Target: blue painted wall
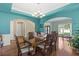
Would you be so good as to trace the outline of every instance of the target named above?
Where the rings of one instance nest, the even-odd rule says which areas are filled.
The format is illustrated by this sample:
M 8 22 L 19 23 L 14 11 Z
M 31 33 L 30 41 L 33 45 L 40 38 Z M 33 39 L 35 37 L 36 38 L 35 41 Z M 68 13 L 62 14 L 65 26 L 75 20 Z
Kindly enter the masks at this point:
M 42 18 L 36 18 L 28 14 L 26 14 L 19 12 L 14 12 L 16 11 L 11 12 L 11 5 L 13 4 L 9 4 L 5 3 L 7 4 L 0 4 L 0 34 L 6 34 L 10 33 L 10 21 L 12 20 L 19 19 L 23 19 L 33 21 L 35 23 L 35 27 L 36 31 L 41 32 L 39 31 L 44 31 L 44 23 L 49 20 L 53 18 L 60 17 L 67 17 L 72 18 L 72 29 L 74 35 L 77 29 L 78 31 L 79 27 L 79 4 L 71 4 L 66 6 L 62 8 L 60 8 L 54 11 L 52 11 L 46 14 L 46 16 Z
M 13 20 L 20 19 L 29 20 L 35 23 L 35 31 L 38 31 L 36 32 L 40 31 L 39 27 L 40 29 L 40 21 L 39 20 L 41 19 L 34 17 L 30 16 L 32 15 L 22 13 L 22 12 L 11 11 L 11 6 L 12 4 L 7 3 L 9 4 L 6 3 L 2 3 L 4 4 L 0 4 L 0 34 L 9 34 L 10 32 L 10 21 Z
M 0 13 L 0 34 L 3 34 L 11 32 L 10 31 L 9 27 L 10 29 L 9 25 L 10 26 L 9 22 L 10 24 L 10 18 L 9 20 L 10 15 L 9 17 L 8 13 L 5 13 L 5 14 L 1 12 Z M 8 16 L 8 17 L 7 18 L 7 16 Z
M 9 34 L 10 32 L 10 21 L 13 20 L 20 19 L 29 20 L 35 23 L 35 31 L 38 31 L 36 32 L 40 31 L 39 26 L 40 28 L 40 21 L 37 21 L 41 19 L 34 18 L 27 16 L 21 15 L 14 13 L 12 13 L 0 12 L 0 34 Z
M 42 21 L 40 22 L 44 23 L 49 20 L 53 18 L 60 17 L 67 17 L 72 18 L 72 34 L 75 35 L 76 34 L 76 30 L 79 30 L 79 4 L 71 4 L 67 6 L 59 9 L 53 12 L 48 13 L 46 16 L 41 19 Z
M 0 3 L 0 11 L 10 12 L 11 10 L 12 4 L 10 3 Z

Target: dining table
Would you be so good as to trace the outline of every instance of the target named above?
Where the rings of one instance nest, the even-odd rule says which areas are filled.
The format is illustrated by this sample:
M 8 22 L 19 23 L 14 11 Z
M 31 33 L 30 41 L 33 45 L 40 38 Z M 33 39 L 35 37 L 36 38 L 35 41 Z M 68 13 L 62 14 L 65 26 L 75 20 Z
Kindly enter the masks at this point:
M 35 53 L 37 53 L 37 51 L 36 50 L 38 45 L 46 41 L 46 36 L 36 36 L 32 39 L 28 40 L 25 41 L 28 42 L 34 49 Z

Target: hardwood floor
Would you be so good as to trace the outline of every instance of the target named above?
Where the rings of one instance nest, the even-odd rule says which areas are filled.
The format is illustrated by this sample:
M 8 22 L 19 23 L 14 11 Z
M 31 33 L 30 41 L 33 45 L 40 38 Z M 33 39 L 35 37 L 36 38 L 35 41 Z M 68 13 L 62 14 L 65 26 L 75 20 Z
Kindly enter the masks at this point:
M 3 56 L 17 56 L 17 51 L 16 42 L 15 41 L 11 41 L 11 45 L 10 45 L 0 48 L 0 55 Z
M 66 38 L 60 38 L 62 37 L 59 38 L 58 49 L 56 55 L 59 56 L 72 56 L 79 55 L 75 53 L 70 46 L 69 43 Z
M 52 52 L 51 56 L 78 56 L 79 54 L 77 54 L 73 51 L 69 45 L 69 41 L 68 43 L 67 39 L 62 39 L 64 38 L 59 37 L 58 44 L 57 51 Z M 17 56 L 17 51 L 16 42 L 15 41 L 11 41 L 11 45 L 0 48 L 0 56 Z

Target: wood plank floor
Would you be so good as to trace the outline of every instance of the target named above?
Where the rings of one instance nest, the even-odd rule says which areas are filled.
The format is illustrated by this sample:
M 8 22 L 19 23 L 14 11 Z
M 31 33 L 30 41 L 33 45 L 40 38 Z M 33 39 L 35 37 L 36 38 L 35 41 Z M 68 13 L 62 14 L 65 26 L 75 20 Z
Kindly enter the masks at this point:
M 57 52 L 56 55 L 59 56 L 75 56 L 79 55 L 79 54 L 76 54 L 75 51 L 73 51 L 69 44 L 69 41 L 68 43 L 67 38 L 62 38 L 60 37 L 59 39 L 58 48 L 56 52 Z
M 10 45 L 0 48 L 0 55 L 3 56 L 17 56 L 17 51 L 16 42 L 15 41 L 11 41 L 11 45 Z
M 79 54 L 76 54 L 69 45 L 69 41 L 68 43 L 67 38 L 64 39 L 60 37 L 59 36 L 58 43 L 57 51 L 52 52 L 52 55 L 50 56 L 78 56 Z M 16 42 L 15 41 L 11 41 L 11 45 L 0 48 L 0 56 L 17 56 L 17 51 Z

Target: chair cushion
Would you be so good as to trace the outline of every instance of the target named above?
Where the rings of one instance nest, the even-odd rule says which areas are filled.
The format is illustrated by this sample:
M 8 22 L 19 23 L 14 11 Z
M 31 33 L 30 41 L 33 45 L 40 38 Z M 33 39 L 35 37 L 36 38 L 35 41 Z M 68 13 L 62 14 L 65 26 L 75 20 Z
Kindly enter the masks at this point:
M 55 42 L 53 42 L 52 45 L 55 45 Z
M 20 43 L 20 48 L 24 48 L 29 46 L 29 44 L 27 43 L 22 43 L 21 45 Z
M 25 48 L 21 49 L 21 51 L 22 53 L 29 52 L 29 48 Z M 31 51 L 34 49 L 31 47 L 30 50 Z
M 44 49 L 44 46 L 45 45 L 38 45 L 38 47 Z M 46 48 L 50 47 L 48 46 L 49 45 L 45 46 L 45 48 Z
M 43 49 L 44 49 L 44 45 L 38 45 L 38 47 L 42 48 Z
M 24 43 L 26 44 L 19 46 L 22 48 L 28 47 L 30 45 L 28 43 Z

